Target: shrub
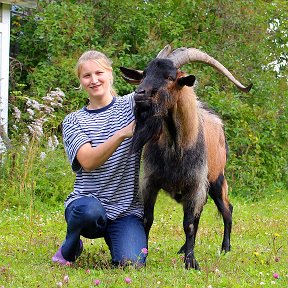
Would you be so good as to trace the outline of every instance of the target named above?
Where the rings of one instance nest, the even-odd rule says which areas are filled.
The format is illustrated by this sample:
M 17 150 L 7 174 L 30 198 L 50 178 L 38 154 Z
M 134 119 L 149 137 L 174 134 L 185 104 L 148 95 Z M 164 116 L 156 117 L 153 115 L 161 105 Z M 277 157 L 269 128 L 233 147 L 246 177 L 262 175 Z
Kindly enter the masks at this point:
M 209 67 L 198 64 L 183 66 L 183 70 L 195 75 L 199 82 L 197 94 L 221 115 L 224 120 L 230 150 L 227 175 L 233 194 L 256 199 L 265 195 L 267 186 L 275 187 L 287 185 L 287 91 L 287 54 L 284 49 L 287 45 L 287 1 L 279 0 L 270 2 L 245 0 L 237 5 L 232 1 L 174 1 L 170 0 L 150 1 L 119 1 L 115 0 L 91 1 L 41 1 L 37 10 L 25 10 L 25 17 L 13 16 L 11 36 L 13 46 L 17 42 L 19 49 L 11 75 L 10 114 L 9 137 L 21 141 L 19 136 L 29 132 L 28 125 L 32 125 L 28 109 L 27 98 L 42 104 L 44 95 L 51 93 L 58 86 L 65 95 L 61 107 L 54 111 L 49 120 L 43 123 L 44 134 L 60 137 L 60 126 L 64 115 L 85 105 L 87 100 L 85 93 L 74 90 L 78 85 L 78 81 L 74 74 L 74 65 L 79 56 L 86 50 L 95 49 L 103 51 L 114 61 L 115 87 L 121 96 L 135 88 L 121 80 L 118 66 L 126 66 L 141 69 L 150 61 L 165 44 L 170 43 L 173 47 L 186 46 L 198 47 L 217 59 L 233 72 L 238 79 L 245 84 L 254 83 L 253 90 L 247 95 L 241 93 L 226 79 Z M 18 129 L 14 129 L 14 105 L 24 114 Z

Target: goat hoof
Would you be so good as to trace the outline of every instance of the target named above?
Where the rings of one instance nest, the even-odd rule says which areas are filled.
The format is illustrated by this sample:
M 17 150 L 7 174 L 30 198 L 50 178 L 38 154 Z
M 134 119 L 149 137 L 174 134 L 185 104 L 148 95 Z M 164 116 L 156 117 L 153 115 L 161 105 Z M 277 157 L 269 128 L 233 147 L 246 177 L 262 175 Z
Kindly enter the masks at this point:
M 229 245 L 223 245 L 222 243 L 222 247 L 221 251 L 223 252 L 223 250 L 225 254 L 230 251 L 231 251 L 231 246 Z
M 191 269 L 200 270 L 200 267 L 198 263 L 195 258 L 193 259 L 186 259 L 185 262 L 185 267 L 187 270 Z

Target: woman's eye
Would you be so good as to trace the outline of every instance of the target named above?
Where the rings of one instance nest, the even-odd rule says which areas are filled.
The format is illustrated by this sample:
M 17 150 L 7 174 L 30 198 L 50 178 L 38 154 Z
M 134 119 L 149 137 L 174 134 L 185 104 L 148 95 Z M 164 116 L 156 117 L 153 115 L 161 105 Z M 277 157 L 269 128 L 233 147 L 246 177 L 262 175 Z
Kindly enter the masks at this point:
M 170 75 L 169 77 L 168 75 L 167 80 L 171 81 L 175 81 L 174 80 Z

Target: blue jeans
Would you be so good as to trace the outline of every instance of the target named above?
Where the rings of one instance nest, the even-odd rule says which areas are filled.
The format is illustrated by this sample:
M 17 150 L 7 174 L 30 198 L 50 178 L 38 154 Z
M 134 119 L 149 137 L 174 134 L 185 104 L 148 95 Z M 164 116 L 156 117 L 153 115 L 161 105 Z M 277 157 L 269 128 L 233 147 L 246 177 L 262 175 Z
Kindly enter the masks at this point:
M 106 215 L 106 212 L 100 201 L 92 197 L 82 197 L 69 204 L 65 211 L 65 217 L 67 224 L 67 231 L 66 238 L 62 246 L 61 251 L 64 258 L 68 261 L 74 261 L 79 251 L 80 239 L 80 235 L 86 238 L 92 239 L 104 237 L 110 251 L 112 259 L 112 263 L 118 265 L 124 265 L 130 262 L 141 265 L 145 264 L 146 256 L 141 250 L 147 247 L 147 240 L 144 228 L 143 219 L 133 215 L 124 216 L 114 220 L 109 220 Z

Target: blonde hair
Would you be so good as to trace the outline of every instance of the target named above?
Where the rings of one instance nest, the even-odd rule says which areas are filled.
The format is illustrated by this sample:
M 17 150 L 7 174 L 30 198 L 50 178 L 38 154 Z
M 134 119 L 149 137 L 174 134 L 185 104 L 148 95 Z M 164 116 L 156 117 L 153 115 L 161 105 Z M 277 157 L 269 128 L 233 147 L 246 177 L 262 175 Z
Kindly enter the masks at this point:
M 82 66 L 84 63 L 91 60 L 95 62 L 100 66 L 106 70 L 113 72 L 112 63 L 114 62 L 103 53 L 98 51 L 92 50 L 91 50 L 83 53 L 78 60 L 78 61 L 75 68 L 76 75 L 78 78 L 79 79 Z M 118 95 L 117 94 L 113 87 L 113 74 L 112 72 L 111 87 L 111 94 L 114 96 Z

